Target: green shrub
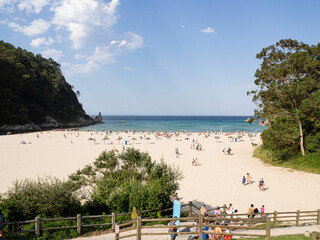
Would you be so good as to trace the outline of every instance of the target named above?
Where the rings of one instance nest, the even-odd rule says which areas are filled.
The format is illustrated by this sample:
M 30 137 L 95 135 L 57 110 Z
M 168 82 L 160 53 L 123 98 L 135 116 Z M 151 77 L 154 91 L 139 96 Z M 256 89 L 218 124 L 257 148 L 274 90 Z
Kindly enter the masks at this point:
M 7 221 L 11 221 L 33 219 L 37 216 L 41 215 L 46 217 L 63 216 L 75 216 L 80 208 L 80 202 L 77 197 L 73 192 L 74 187 L 71 182 L 64 182 L 56 178 L 49 177 L 41 178 L 34 180 L 27 179 L 20 181 L 16 181 L 13 186 L 8 190 L 0 200 L 0 206 L 4 216 Z

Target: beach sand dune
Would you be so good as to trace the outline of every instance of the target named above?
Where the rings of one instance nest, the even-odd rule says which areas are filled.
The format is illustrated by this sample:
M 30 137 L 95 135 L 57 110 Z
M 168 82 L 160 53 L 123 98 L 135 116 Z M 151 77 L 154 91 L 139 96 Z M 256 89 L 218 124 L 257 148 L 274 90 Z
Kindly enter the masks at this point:
M 210 207 L 232 203 L 235 209 L 246 213 L 250 204 L 254 204 L 258 208 L 265 204 L 266 211 L 279 211 L 314 210 L 320 208 L 320 175 L 290 170 L 282 168 L 267 166 L 258 159 L 252 157 L 253 149 L 251 143 L 261 144 L 259 136 L 250 139 L 248 136 L 244 136 L 241 141 L 235 142 L 223 134 L 217 139 L 212 135 L 206 138 L 204 134 L 193 133 L 189 136 L 183 133 L 178 136 L 173 136 L 169 139 L 163 136 L 157 139 L 154 134 L 140 133 L 115 133 L 109 134 L 110 140 L 102 140 L 105 133 L 52 131 L 21 134 L 0 136 L 0 162 L 1 166 L 0 181 L 0 192 L 5 193 L 15 179 L 35 178 L 50 175 L 63 179 L 67 179 L 68 175 L 90 163 L 104 150 L 116 149 L 122 151 L 124 140 L 129 140 L 129 145 L 123 146 L 137 148 L 150 154 L 153 160 L 159 161 L 162 157 L 166 162 L 178 166 L 183 172 L 184 177 L 178 194 L 184 202 L 193 201 L 199 204 L 205 203 Z M 249 172 L 254 183 L 245 186 L 241 185 L 241 178 Z M 193 139 L 202 145 L 202 152 L 191 148 Z M 264 192 L 259 191 L 258 184 L 260 178 L 264 178 L 266 187 Z M 231 155 L 225 155 L 222 150 L 229 147 L 233 150 Z M 192 161 L 195 157 L 199 160 L 199 166 L 192 166 Z M 178 148 L 180 155 L 176 157 L 175 148 Z M 138 140 L 131 141 L 132 137 Z M 117 140 L 121 136 L 123 140 Z M 27 144 L 21 144 L 22 140 Z M 190 140 L 185 140 L 188 136 Z M 96 140 L 87 140 L 91 138 Z

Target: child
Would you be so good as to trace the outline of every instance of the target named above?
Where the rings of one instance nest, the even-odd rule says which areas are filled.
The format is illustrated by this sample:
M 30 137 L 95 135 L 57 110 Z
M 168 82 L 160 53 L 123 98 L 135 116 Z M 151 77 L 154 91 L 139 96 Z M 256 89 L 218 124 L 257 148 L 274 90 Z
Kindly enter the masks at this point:
M 265 213 L 264 205 L 261 206 L 263 207 L 261 207 L 259 212 L 261 215 L 261 217 L 264 217 L 264 211 Z
M 245 176 L 243 176 L 242 181 L 242 185 L 245 186 L 246 180 Z

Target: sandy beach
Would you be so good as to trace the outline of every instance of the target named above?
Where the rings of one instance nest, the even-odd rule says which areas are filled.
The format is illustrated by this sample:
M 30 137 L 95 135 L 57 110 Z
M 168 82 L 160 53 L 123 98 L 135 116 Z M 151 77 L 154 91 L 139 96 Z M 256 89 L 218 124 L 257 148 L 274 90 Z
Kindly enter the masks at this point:
M 106 134 L 102 132 L 81 132 L 48 131 L 32 133 L 0 136 L 0 158 L 1 168 L 0 179 L 1 183 L 0 188 L 1 193 L 6 192 L 14 180 L 28 178 L 35 179 L 39 176 L 51 175 L 63 179 L 67 179 L 68 175 L 90 163 L 104 150 L 116 149 L 122 151 L 123 146 L 137 148 L 150 154 L 153 160 L 159 161 L 162 157 L 166 162 L 178 166 L 184 175 L 178 194 L 183 202 L 193 201 L 199 204 L 206 203 L 209 207 L 232 203 L 235 209 L 245 213 L 252 203 L 258 208 L 264 205 L 267 212 L 276 210 L 280 211 L 315 210 L 320 208 L 320 175 L 301 172 L 282 168 L 267 166 L 258 159 L 251 157 L 254 149 L 253 144 L 262 144 L 259 135 L 251 138 L 246 133 L 241 140 L 236 142 L 223 133 L 217 135 L 193 133 L 189 136 L 185 133 L 181 133 L 177 136 L 173 135 L 170 139 L 163 136 L 156 138 L 155 133 L 116 133 L 108 134 L 109 140 L 102 140 Z M 248 172 L 251 176 L 254 183 L 244 186 L 241 182 L 241 178 Z M 259 191 L 258 184 L 261 177 L 265 179 L 265 191 Z M 198 151 L 192 148 L 193 139 L 202 145 L 202 150 Z M 229 147 L 233 150 L 231 155 L 224 154 L 222 150 Z M 199 160 L 199 166 L 192 166 L 192 161 L 195 157 Z M 180 155 L 176 157 L 175 148 L 178 148 Z M 128 145 L 124 145 L 124 140 L 129 140 Z M 121 136 L 123 140 L 116 140 Z M 131 141 L 132 137 L 138 140 Z M 89 141 L 89 138 L 97 139 Z M 21 144 L 22 140 L 27 144 Z M 219 139 L 214 137 L 219 135 Z

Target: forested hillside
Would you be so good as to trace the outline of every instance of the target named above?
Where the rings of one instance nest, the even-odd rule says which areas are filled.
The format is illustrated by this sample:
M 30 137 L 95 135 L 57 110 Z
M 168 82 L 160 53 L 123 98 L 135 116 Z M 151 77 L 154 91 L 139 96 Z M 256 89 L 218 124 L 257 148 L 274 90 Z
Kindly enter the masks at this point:
M 36 55 L 26 50 L 20 48 L 16 48 L 11 44 L 0 41 L 0 127 L 6 125 L 21 125 L 31 123 L 44 127 L 59 126 L 67 126 L 71 123 L 80 123 L 77 125 L 87 125 L 95 121 L 87 115 L 78 101 L 76 94 L 73 91 L 71 85 L 67 83 L 61 72 L 59 64 L 52 59 L 45 59 L 40 54 Z

